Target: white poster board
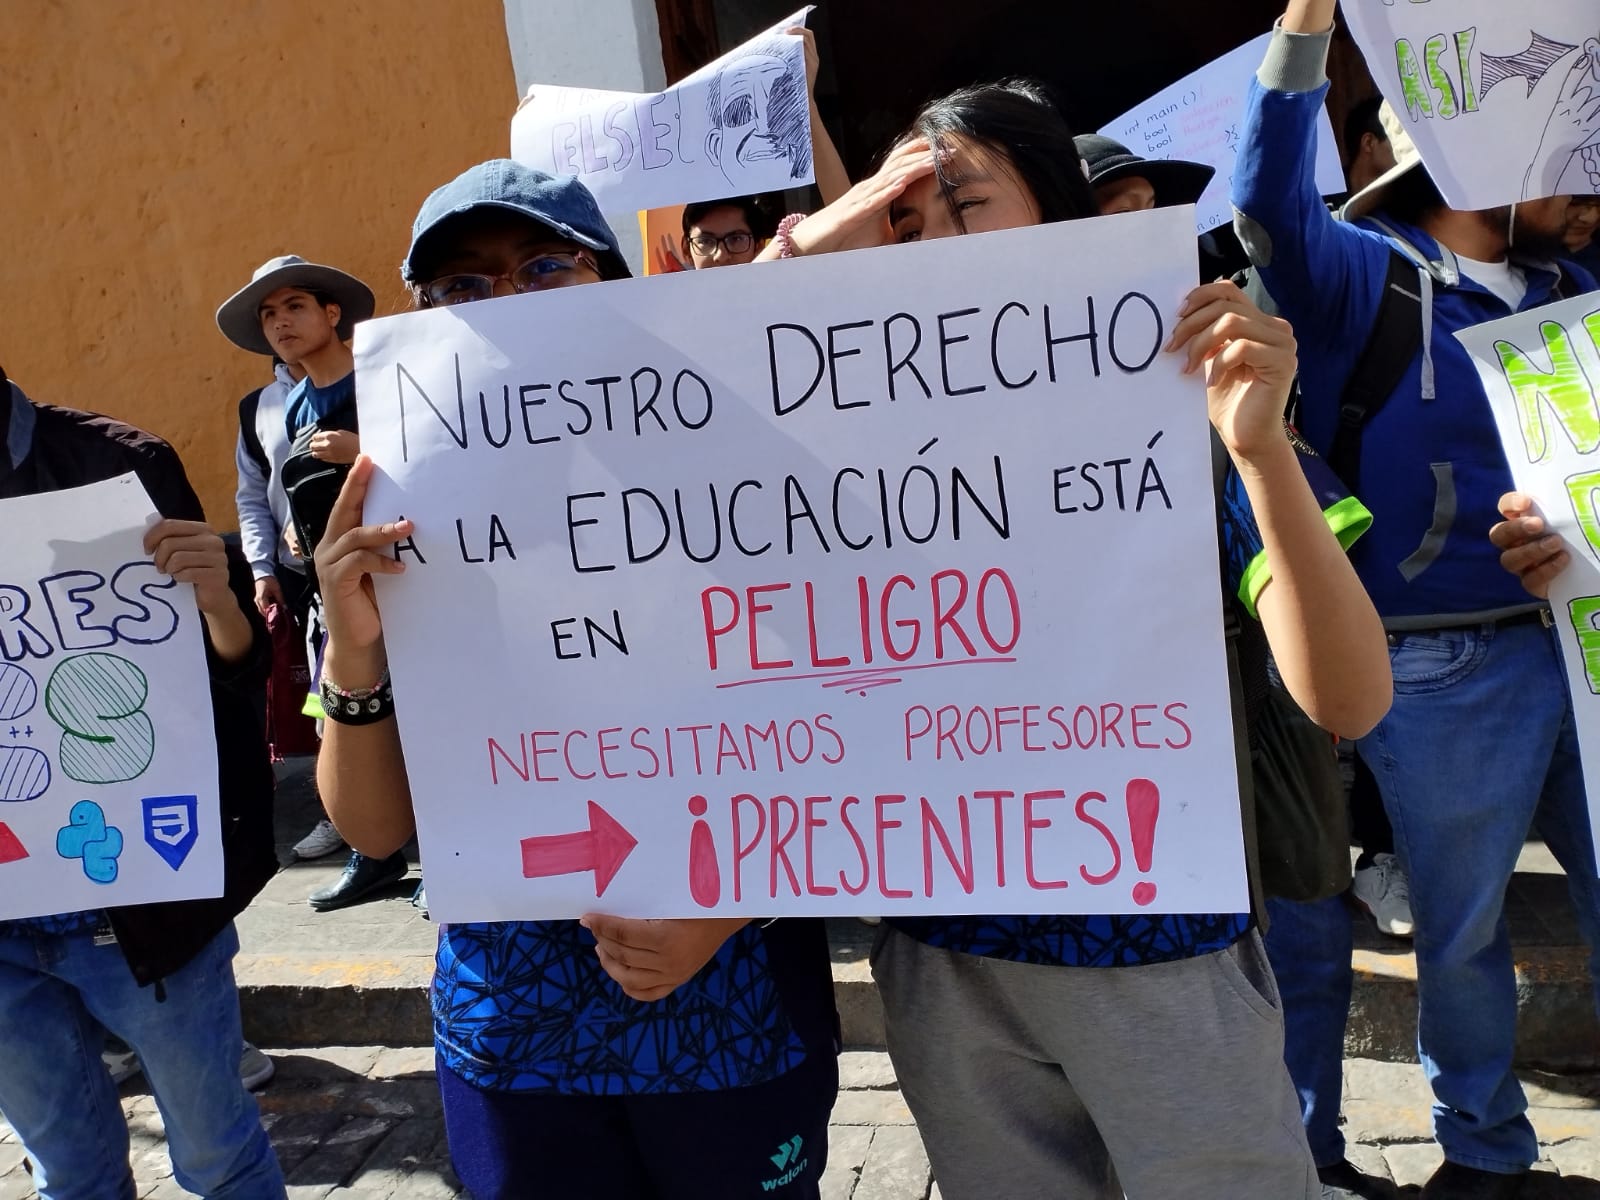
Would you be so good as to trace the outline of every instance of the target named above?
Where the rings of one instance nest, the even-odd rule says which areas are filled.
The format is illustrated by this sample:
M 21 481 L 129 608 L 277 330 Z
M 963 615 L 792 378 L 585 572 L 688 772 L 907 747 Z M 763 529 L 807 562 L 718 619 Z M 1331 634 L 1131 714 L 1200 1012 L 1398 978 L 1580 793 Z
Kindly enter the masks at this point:
M 557 175 L 577 175 L 594 195 L 603 212 L 618 214 L 696 201 L 748 195 L 808 185 L 814 178 L 803 40 L 784 31 L 803 24 L 811 8 L 805 8 L 659 94 L 637 94 L 534 84 L 511 123 L 511 156 L 524 164 Z
M 624 281 L 391 317 L 359 326 L 356 353 L 364 448 L 378 463 L 366 518 L 414 520 L 404 576 L 379 581 L 387 649 L 434 914 L 445 921 L 572 917 L 596 910 L 632 915 L 1062 912 L 1236 912 L 1248 907 L 1225 661 L 1205 395 L 1160 348 L 1194 279 L 1192 212 L 1178 209 L 706 272 Z
M 1535 498 L 1540 513 L 1571 547 L 1571 562 L 1550 587 L 1550 601 L 1569 679 L 1593 828 L 1600 832 L 1600 292 L 1460 331 L 1457 335 L 1474 358 L 1491 404 L 1516 487 Z
M 1600 193 L 1600 12 L 1594 0 L 1428 0 L 1393 3 L 1388 0 L 1344 0 L 1343 13 L 1377 83 L 1410 134 L 1448 205 L 1460 210 L 1482 210 L 1553 195 Z
M 142 548 L 143 533 L 155 519 L 153 505 L 135 475 L 90 486 L 0 501 L 0 919 L 51 915 L 125 905 L 219 896 L 223 888 L 217 761 L 204 642 L 193 590 L 159 573 Z
M 1128 146 L 1133 153 L 1147 159 L 1178 159 L 1212 165 L 1217 172 L 1197 204 L 1197 233 L 1204 233 L 1232 222 L 1230 191 L 1249 87 L 1272 39 L 1269 33 L 1244 45 L 1168 87 L 1098 131 Z M 1325 111 L 1319 117 L 1316 173 L 1318 188 L 1327 196 L 1346 191 L 1337 142 Z

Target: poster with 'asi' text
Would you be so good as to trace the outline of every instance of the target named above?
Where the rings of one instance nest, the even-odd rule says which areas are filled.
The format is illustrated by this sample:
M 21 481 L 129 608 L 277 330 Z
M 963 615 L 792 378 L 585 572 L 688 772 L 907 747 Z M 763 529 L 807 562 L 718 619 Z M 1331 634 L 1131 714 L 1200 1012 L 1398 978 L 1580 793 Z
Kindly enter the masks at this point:
M 1344 0 L 1341 9 L 1378 85 L 1417 146 L 1429 172 L 1451 208 L 1483 211 L 1556 194 L 1600 194 L 1600 7 L 1591 0 L 1405 0 Z

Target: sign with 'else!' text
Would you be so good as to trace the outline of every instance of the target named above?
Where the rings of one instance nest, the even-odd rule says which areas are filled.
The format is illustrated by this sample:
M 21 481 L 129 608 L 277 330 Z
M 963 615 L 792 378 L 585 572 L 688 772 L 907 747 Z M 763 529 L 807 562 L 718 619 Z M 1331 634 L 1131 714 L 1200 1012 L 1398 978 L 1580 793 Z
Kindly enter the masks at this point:
M 1241 911 L 1248 907 L 1220 608 L 1218 556 L 1204 388 L 1161 349 L 1193 280 L 1193 210 L 1176 209 L 708 272 L 599 284 L 392 317 L 359 327 L 356 359 L 364 446 L 378 464 L 366 518 L 414 520 L 415 535 L 397 548 L 407 573 L 378 582 L 399 721 L 435 913 L 445 921 L 576 917 L 591 910 L 660 918 L 742 914 Z

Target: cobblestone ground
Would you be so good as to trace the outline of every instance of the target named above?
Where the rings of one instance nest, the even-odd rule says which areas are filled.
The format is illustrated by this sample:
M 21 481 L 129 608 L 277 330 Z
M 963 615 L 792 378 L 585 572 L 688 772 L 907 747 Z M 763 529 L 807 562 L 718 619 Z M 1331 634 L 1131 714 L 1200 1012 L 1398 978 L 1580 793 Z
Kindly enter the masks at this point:
M 346 1197 L 352 1200 L 446 1200 L 463 1194 L 448 1165 L 430 1050 L 355 1047 L 275 1052 L 278 1075 L 260 1094 L 263 1117 L 284 1167 L 293 1200 Z M 841 1092 L 833 1116 L 829 1165 L 822 1189 L 825 1200 L 928 1200 L 940 1194 L 885 1053 L 848 1051 L 842 1059 Z M 1415 1065 L 1353 1060 L 1347 1064 L 1345 1113 L 1352 1160 L 1374 1177 L 1400 1185 L 1400 1195 L 1410 1195 L 1438 1164 L 1440 1155 L 1428 1136 L 1428 1092 Z M 1600 1200 L 1600 1075 L 1525 1074 L 1534 1122 L 1543 1142 L 1544 1156 L 1523 1200 Z M 162 1129 L 153 1101 L 136 1079 L 124 1086 L 140 1200 L 187 1196 L 172 1180 Z M 0 1122 L 0 1200 L 20 1200 L 36 1196 L 22 1163 L 22 1149 L 7 1126 Z M 997 1181 L 994 1200 L 1005 1200 L 1004 1181 Z

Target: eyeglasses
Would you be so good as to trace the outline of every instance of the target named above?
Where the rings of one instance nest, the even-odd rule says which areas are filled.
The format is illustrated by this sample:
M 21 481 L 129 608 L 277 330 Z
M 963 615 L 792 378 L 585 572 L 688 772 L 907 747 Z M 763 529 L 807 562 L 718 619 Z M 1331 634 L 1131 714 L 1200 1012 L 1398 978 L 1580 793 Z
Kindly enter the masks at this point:
M 693 250 L 703 257 L 713 257 L 720 245 L 730 255 L 742 254 L 749 251 L 754 244 L 754 236 L 748 231 L 735 231 L 719 237 L 713 234 L 703 233 L 690 238 L 689 243 Z
M 518 294 L 566 286 L 576 282 L 574 276 L 580 266 L 586 267 L 598 274 L 598 268 L 594 260 L 585 250 L 541 254 L 524 262 L 508 273 L 497 275 L 463 273 L 444 276 L 430 282 L 421 289 L 432 305 L 443 307 L 492 298 L 496 284 L 503 279 L 508 280 Z

